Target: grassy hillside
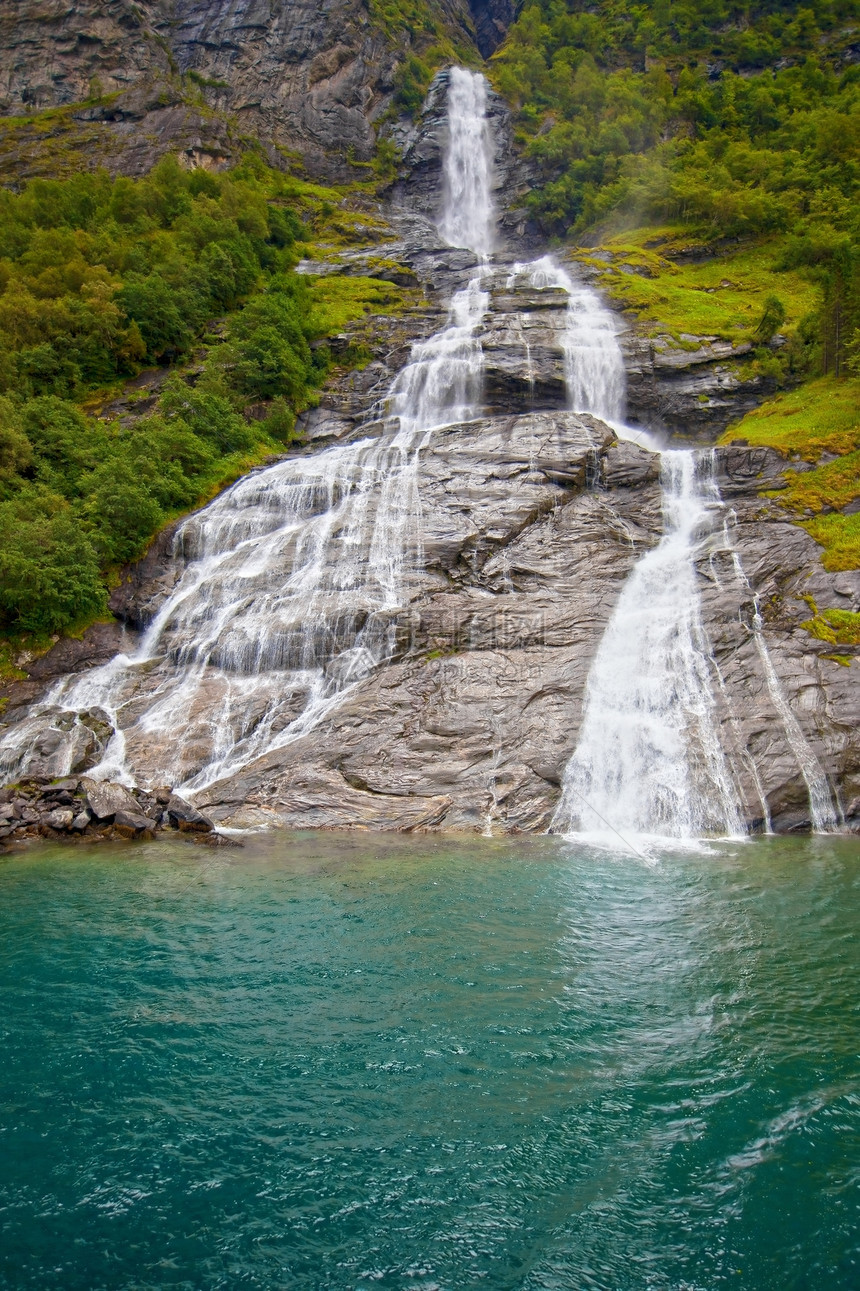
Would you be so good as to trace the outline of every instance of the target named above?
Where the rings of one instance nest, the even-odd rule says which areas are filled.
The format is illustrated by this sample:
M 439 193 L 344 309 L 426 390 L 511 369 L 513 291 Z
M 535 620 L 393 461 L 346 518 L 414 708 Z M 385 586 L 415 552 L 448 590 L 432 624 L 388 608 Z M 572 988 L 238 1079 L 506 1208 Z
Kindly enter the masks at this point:
M 789 488 L 771 495 L 790 510 L 823 548 L 823 566 L 833 571 L 860 568 L 860 513 L 853 513 L 852 505 L 860 494 L 860 380 L 828 377 L 809 382 L 772 400 L 752 412 L 724 435 L 724 442 L 743 441 L 751 445 L 765 445 L 816 467 L 788 471 Z
M 608 234 L 655 225 L 681 226 L 699 239 L 768 240 L 774 271 L 804 270 L 822 293 L 815 317 L 807 322 L 810 370 L 840 372 L 860 355 L 860 63 L 853 61 L 860 38 L 860 0 L 822 0 L 806 6 L 787 0 L 739 5 L 726 0 L 668 5 L 658 0 L 627 10 L 615 0 L 586 5 L 577 0 L 545 0 L 527 5 L 493 64 L 493 77 L 517 110 L 519 138 L 542 178 L 527 201 L 549 232 L 587 242 L 603 241 Z

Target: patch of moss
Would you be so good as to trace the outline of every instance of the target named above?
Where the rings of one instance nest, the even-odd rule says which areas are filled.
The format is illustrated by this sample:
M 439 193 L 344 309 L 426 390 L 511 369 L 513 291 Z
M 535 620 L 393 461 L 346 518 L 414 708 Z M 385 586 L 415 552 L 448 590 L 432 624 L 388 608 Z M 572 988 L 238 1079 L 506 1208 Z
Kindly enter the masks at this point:
M 850 611 L 838 609 L 827 609 L 816 613 L 812 619 L 804 621 L 801 626 L 813 636 L 834 645 L 860 645 L 860 614 Z
M 824 549 L 821 559 L 824 568 L 832 572 L 844 571 L 860 568 L 860 513 L 848 516 L 832 513 L 802 522 L 802 526 Z
M 315 330 L 320 336 L 340 332 L 349 324 L 365 316 L 382 313 L 393 314 L 401 313 L 420 295 L 413 289 L 405 288 L 371 277 L 336 275 L 325 275 L 310 279 L 310 292 L 313 309 L 312 317 Z
M 185 74 L 190 81 L 201 88 L 209 88 L 230 90 L 229 82 L 214 78 L 208 78 L 193 69 L 189 69 Z
M 811 471 L 804 472 L 786 471 L 788 485 L 786 489 L 767 495 L 778 497 L 782 504 L 798 512 L 839 511 L 860 496 L 860 450 L 856 450 Z
M 0 179 L 17 182 L 26 177 L 66 178 L 89 168 L 95 155 L 103 162 L 117 149 L 118 141 L 101 123 L 76 120 L 73 114 L 81 108 L 81 104 L 50 109 L 30 116 L 0 118 Z
M 730 443 L 741 440 L 751 445 L 772 447 L 786 455 L 821 464 L 808 471 L 786 471 L 787 488 L 766 493 L 796 515 L 822 512 L 802 521 L 803 526 L 824 549 L 821 563 L 830 571 L 860 568 L 860 515 L 839 514 L 860 495 L 860 380 L 829 377 L 807 383 L 762 405 L 726 431 L 719 442 Z M 821 462 L 823 455 L 837 454 L 834 460 Z
M 4 685 L 19 680 L 25 679 L 27 675 L 15 662 L 24 648 L 18 640 L 0 639 L 0 684 Z
M 598 246 L 576 250 L 575 257 L 601 272 L 600 284 L 616 300 L 635 313 L 653 334 L 669 332 L 678 342 L 685 335 L 711 336 L 738 344 L 755 342 L 767 296 L 777 295 L 786 310 L 782 331 L 791 332 L 820 302 L 820 289 L 797 271 L 778 270 L 774 267 L 782 248 L 781 239 L 765 239 L 731 252 L 695 240 L 689 229 L 650 226 L 606 237 Z

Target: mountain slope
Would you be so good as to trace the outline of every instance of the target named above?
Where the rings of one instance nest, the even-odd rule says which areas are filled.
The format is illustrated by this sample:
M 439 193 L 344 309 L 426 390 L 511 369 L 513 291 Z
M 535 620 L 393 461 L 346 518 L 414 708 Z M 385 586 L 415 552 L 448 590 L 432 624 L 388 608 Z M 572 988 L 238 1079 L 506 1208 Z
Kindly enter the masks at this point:
M 477 57 L 475 26 L 466 0 L 413 0 L 397 4 L 379 0 L 294 0 L 273 4 L 252 0 L 158 0 L 62 3 L 27 0 L 0 12 L 0 113 L 18 119 L 18 132 L 31 147 L 40 131 L 27 131 L 27 121 L 34 113 L 55 110 L 54 129 L 87 165 L 101 159 L 114 172 L 143 174 L 165 150 L 180 151 L 192 163 L 215 166 L 235 157 L 249 139 L 261 139 L 273 153 L 286 150 L 326 177 L 350 177 L 350 161 L 369 162 L 376 146 L 375 124 L 409 78 L 409 59 L 429 60 L 430 65 Z M 6 145 L 6 172 L 33 173 L 27 148 Z M 486 27 L 488 5 L 480 1 L 476 7 Z

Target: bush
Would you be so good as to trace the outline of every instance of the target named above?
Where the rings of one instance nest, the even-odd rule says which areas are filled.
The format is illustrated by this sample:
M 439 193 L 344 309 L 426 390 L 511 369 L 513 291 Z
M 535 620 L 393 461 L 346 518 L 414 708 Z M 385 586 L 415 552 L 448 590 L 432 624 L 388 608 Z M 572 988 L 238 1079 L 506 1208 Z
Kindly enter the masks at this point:
M 187 428 L 198 440 L 209 442 L 222 454 L 250 450 L 255 438 L 253 431 L 235 411 L 228 398 L 213 390 L 190 387 L 179 378 L 172 378 L 165 386 L 161 401 L 161 410 L 167 426 Z
M 0 489 L 11 484 L 32 467 L 34 458 L 32 445 L 21 427 L 20 420 L 12 403 L 7 399 L 0 398 Z
M 297 192 L 312 217 L 328 197 L 270 170 L 260 158 L 249 158 L 228 175 L 187 172 L 168 156 L 143 180 L 84 173 L 62 181 L 31 180 L 18 195 L 0 188 L 0 630 L 52 633 L 105 608 L 104 570 L 137 557 L 165 518 L 193 507 L 236 470 L 236 454 L 260 453 L 292 437 L 296 414 L 324 369 L 311 352 L 311 298 L 305 280 L 293 273 L 294 243 L 305 231 L 299 215 L 287 205 Z M 195 387 L 176 377 L 165 383 L 157 414 L 125 426 L 89 417 L 72 401 L 138 371 L 140 363 L 169 363 L 200 343 L 206 321 L 249 302 L 231 321 L 228 344 L 216 333 L 214 352 Z M 275 399 L 266 422 L 245 421 L 243 404 L 260 398 Z
M 167 282 L 156 272 L 145 278 L 133 278 L 122 287 L 116 298 L 128 317 L 136 323 L 145 347 L 147 360 L 156 362 L 167 357 L 176 358 L 186 350 L 191 340 L 191 331 Z
M 310 386 L 317 381 L 313 356 L 304 329 L 308 327 L 307 312 L 294 294 L 275 289 L 250 302 L 232 325 L 229 358 L 232 364 L 231 382 L 239 392 L 253 399 L 285 398 L 294 408 L 305 396 Z

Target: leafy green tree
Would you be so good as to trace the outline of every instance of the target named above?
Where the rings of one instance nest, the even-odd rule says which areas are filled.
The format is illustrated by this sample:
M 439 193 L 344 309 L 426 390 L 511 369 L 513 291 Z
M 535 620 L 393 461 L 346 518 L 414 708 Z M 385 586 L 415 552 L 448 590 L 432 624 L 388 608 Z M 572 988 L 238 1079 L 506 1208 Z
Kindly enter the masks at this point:
M 108 563 L 125 563 L 140 555 L 146 542 L 163 519 L 161 509 L 149 489 L 129 463 L 120 459 L 107 462 L 95 470 L 90 478 L 88 495 L 85 510 L 92 527 L 92 541 L 102 560 Z
M 20 419 L 14 406 L 9 399 L 0 398 L 0 490 L 10 485 L 32 467 L 34 458 L 32 445 L 21 427 Z
M 146 349 L 146 357 L 153 362 L 169 357 L 175 357 L 185 352 L 191 342 L 191 331 L 173 293 L 164 278 L 155 271 L 146 278 L 132 278 L 125 283 L 117 295 L 118 302 L 129 318 L 135 321 Z
M 232 380 L 237 390 L 251 398 L 264 400 L 281 396 L 293 405 L 304 396 L 314 377 L 314 361 L 306 333 L 309 323 L 298 296 L 290 292 L 270 289 L 265 295 L 252 300 L 237 318 L 232 326 L 230 355 L 233 361 Z
M 286 443 L 293 433 L 296 409 L 324 369 L 311 350 L 310 302 L 305 282 L 290 270 L 304 224 L 289 206 L 291 184 L 257 158 L 248 158 L 228 175 L 186 170 L 167 156 L 143 180 L 88 172 L 63 180 L 32 180 L 18 193 L 0 190 L 0 630 L 53 632 L 104 608 L 103 570 L 138 556 L 164 519 L 200 502 L 236 465 L 230 456 L 257 450 L 276 436 Z M 216 343 L 216 355 L 194 386 L 178 379 L 166 383 L 157 414 L 123 425 L 87 416 L 74 401 L 95 389 L 99 391 L 145 364 L 168 363 L 187 354 L 211 319 L 229 312 L 231 344 Z M 276 397 L 268 419 L 247 421 L 241 410 L 249 399 L 268 398 L 271 389 Z
M 784 305 L 777 295 L 769 293 L 764 302 L 764 310 L 756 329 L 756 336 L 765 342 L 770 341 L 777 332 L 785 320 L 786 314 Z
M 7 630 L 46 633 L 58 631 L 77 619 L 101 613 L 106 609 L 107 594 L 102 580 L 96 551 L 71 511 L 66 508 L 53 506 L 38 494 L 23 494 L 15 500 L 0 503 L 0 621 Z
M 261 429 L 274 440 L 287 444 L 294 438 L 296 419 L 295 413 L 284 398 L 279 396 L 273 399 L 268 415 L 261 424 Z
M 226 396 L 213 389 L 191 387 L 179 378 L 172 378 L 165 386 L 161 401 L 161 411 L 167 425 L 180 423 L 201 440 L 209 442 L 222 454 L 248 450 L 254 442 L 253 431 L 236 412 Z

